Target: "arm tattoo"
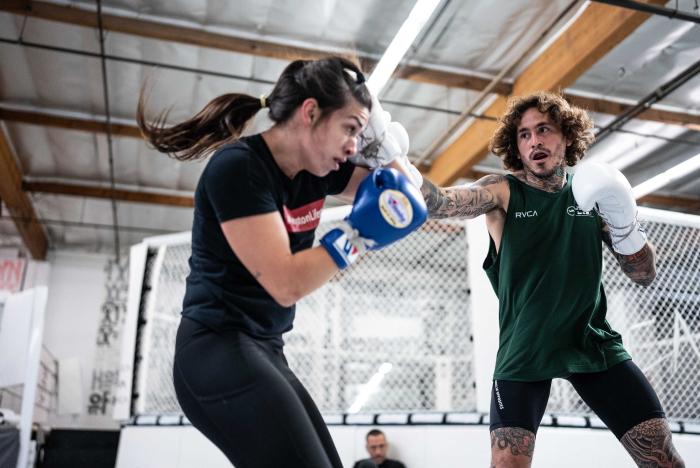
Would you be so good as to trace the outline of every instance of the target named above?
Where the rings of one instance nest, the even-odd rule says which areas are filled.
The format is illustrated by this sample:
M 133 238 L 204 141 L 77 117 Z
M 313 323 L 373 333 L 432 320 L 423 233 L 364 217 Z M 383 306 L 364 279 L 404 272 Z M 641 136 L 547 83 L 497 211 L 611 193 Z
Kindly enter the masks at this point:
M 670 430 L 665 419 L 657 418 L 642 422 L 625 433 L 621 440 L 622 444 L 639 467 L 657 468 L 655 467 L 683 468 L 685 465 L 672 443 Z
M 426 179 L 423 183 L 421 189 L 431 218 L 446 218 L 450 217 L 465 218 L 473 218 L 497 208 L 498 204 L 494 193 L 484 187 L 505 181 L 505 176 L 497 175 L 489 175 L 468 186 L 458 186 L 445 188 L 437 187 Z
M 535 438 L 535 434 L 525 429 L 514 427 L 495 428 L 491 433 L 491 441 L 492 457 L 495 450 L 508 450 L 512 456 L 516 456 L 520 455 L 532 458 L 534 452 Z
M 611 237 L 606 225 L 603 229 L 603 240 L 618 262 L 622 270 L 632 281 L 643 286 L 648 286 L 652 283 L 656 276 L 655 257 L 654 250 L 648 242 L 644 245 L 640 251 L 630 255 L 623 255 L 613 250 Z

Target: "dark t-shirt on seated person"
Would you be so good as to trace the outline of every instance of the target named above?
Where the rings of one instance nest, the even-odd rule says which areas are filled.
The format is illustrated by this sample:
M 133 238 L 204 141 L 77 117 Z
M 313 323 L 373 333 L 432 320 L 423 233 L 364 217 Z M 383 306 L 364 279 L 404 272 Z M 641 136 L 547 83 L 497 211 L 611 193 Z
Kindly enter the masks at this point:
M 358 461 L 354 464 L 353 468 L 363 468 L 367 467 L 388 468 L 406 468 L 402 462 L 395 460 L 389 459 L 385 459 L 383 463 L 379 465 L 374 464 L 370 459 L 366 459 Z
M 279 211 L 286 228 L 292 253 L 308 248 L 312 245 L 325 196 L 342 192 L 350 179 L 354 166 L 349 162 L 324 177 L 317 177 L 303 170 L 290 180 L 279 168 L 261 135 L 253 135 L 221 148 L 211 157 L 199 180 L 194 199 L 195 206 L 192 233 L 192 252 L 189 260 L 190 272 L 187 281 L 182 314 L 213 329 L 239 329 L 255 337 L 280 339 L 281 335 L 292 328 L 295 307 L 283 307 L 273 299 L 243 265 L 230 247 L 220 227 L 220 223 L 237 218 Z

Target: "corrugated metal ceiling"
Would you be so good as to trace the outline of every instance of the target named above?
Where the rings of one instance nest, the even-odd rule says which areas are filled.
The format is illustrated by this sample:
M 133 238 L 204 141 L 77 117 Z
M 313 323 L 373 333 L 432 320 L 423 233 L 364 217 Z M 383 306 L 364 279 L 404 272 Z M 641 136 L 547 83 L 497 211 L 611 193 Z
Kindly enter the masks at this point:
M 103 14 L 191 28 L 275 45 L 329 52 L 354 51 L 362 58 L 378 59 L 411 9 L 413 0 L 301 1 L 225 1 L 221 0 L 139 1 L 110 0 L 102 2 Z M 233 91 L 258 95 L 267 93 L 288 60 L 160 39 L 106 29 L 105 52 L 110 112 L 114 122 L 132 126 L 140 87 L 149 79 L 149 110 L 171 108 L 170 119 L 175 121 L 192 115 L 214 96 Z M 0 6 L 0 60 L 0 108 L 80 119 L 104 119 L 105 110 L 98 29 L 9 11 Z M 587 4 L 568 0 L 516 0 L 502 3 L 488 0 L 444 0 L 408 53 L 405 64 L 489 80 L 536 45 L 535 52 L 504 77 L 511 84 L 536 56 Z M 565 92 L 597 99 L 634 104 L 700 59 L 700 28 L 697 23 L 652 16 L 580 76 Z M 63 128 L 5 117 L 3 125 L 27 184 L 49 182 L 74 186 L 109 187 L 111 181 L 106 134 Z M 639 120 L 633 120 L 591 149 L 590 156 L 626 162 L 623 169 L 633 185 L 669 166 L 700 153 L 700 128 Z M 385 108 L 406 127 L 411 137 L 411 159 L 417 159 L 477 97 L 480 91 L 442 84 L 394 78 L 381 95 Z M 30 191 L 30 198 L 47 231 L 51 248 L 113 249 L 114 236 L 108 227 L 113 221 L 110 201 L 89 197 Z M 140 192 L 191 196 L 204 164 L 179 163 L 151 150 L 139 139 L 114 134 L 112 143 L 115 187 Z M 191 208 L 145 203 L 116 201 L 121 248 L 155 233 L 190 229 Z M 654 106 L 698 118 L 700 114 L 700 77 L 696 76 Z M 680 200 L 680 206 L 700 208 L 700 179 L 696 172 L 660 191 L 660 195 Z M 53 6 L 94 18 L 97 11 L 93 2 L 16 2 L 21 4 Z M 15 245 L 19 240 L 6 208 L 0 221 L 1 245 Z M 480 171 L 497 170 L 498 161 L 491 155 L 474 167 Z M 694 0 L 667 3 L 693 15 Z M 597 125 L 603 127 L 616 116 L 594 113 Z M 249 131 L 261 131 L 270 123 L 261 115 Z M 549 34 L 546 29 L 559 17 Z

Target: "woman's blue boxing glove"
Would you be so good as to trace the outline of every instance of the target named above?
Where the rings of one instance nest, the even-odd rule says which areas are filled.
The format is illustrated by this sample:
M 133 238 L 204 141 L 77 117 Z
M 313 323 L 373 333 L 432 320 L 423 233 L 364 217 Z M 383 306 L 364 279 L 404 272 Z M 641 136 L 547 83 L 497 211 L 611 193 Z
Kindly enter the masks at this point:
M 378 250 L 404 237 L 422 225 L 427 218 L 427 208 L 419 189 L 409 181 L 407 177 L 393 168 L 380 168 L 369 174 L 358 187 L 351 213 L 336 227 L 323 236 L 320 241 L 340 268 L 344 268 L 353 263 L 360 254 L 367 250 Z

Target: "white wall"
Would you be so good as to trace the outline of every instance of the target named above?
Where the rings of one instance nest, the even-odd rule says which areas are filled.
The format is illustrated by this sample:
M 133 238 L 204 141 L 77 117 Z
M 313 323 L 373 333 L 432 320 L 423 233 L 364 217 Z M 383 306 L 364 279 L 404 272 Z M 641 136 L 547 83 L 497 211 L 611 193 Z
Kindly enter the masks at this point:
M 379 426 L 385 433 L 390 444 L 389 456 L 403 461 L 408 468 L 431 468 L 488 467 L 490 458 L 490 440 L 487 426 L 446 426 Z M 192 466 L 205 466 L 209 468 L 231 468 L 230 464 L 219 450 L 192 427 L 147 427 L 129 426 L 122 430 L 116 468 L 186 468 Z M 634 463 L 611 433 L 605 430 L 558 428 L 543 427 L 539 430 L 536 450 L 533 461 L 533 468 L 591 468 L 635 468 Z M 331 426 L 330 430 L 344 466 L 350 468 L 356 460 L 367 457 L 364 445 L 364 437 L 370 426 Z M 674 443 L 688 467 L 700 466 L 700 436 L 673 434 Z
M 81 382 L 75 386 L 80 394 L 66 395 L 59 395 L 59 398 L 77 398 L 81 414 L 58 414 L 48 422 L 54 427 L 107 428 L 118 428 L 118 424 L 114 422 L 110 416 L 88 414 L 87 409 L 92 372 L 96 350 L 97 333 L 101 316 L 100 312 L 105 296 L 105 266 L 109 257 L 105 255 L 55 251 L 50 254 L 49 260 L 51 267 L 48 284 L 49 288 L 44 337 L 44 343 L 60 363 L 64 362 L 66 368 L 69 361 L 79 366 Z

